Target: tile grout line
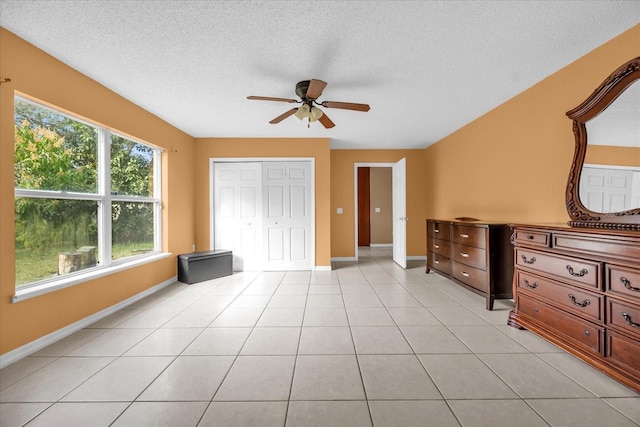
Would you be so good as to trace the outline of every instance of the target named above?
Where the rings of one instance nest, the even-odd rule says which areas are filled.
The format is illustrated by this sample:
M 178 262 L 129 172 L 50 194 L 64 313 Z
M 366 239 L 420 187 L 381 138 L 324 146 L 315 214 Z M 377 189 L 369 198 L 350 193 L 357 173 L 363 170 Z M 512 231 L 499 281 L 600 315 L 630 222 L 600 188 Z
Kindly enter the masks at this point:
M 285 410 L 285 415 L 283 425 L 283 427 L 286 426 L 290 408 L 293 389 L 293 384 L 295 379 L 296 369 L 297 365 L 302 334 L 304 325 L 304 321 L 306 314 L 306 310 L 308 302 L 310 287 L 311 277 L 307 286 L 307 291 L 305 295 L 305 301 L 303 311 L 303 315 L 301 320 L 300 331 L 298 337 L 298 344 L 296 350 L 296 354 L 294 358 L 294 363 L 292 371 L 288 397 Z
M 349 315 L 347 309 L 342 288 L 342 284 L 338 275 L 338 279 L 340 288 L 340 294 L 344 308 L 345 312 L 345 316 L 347 320 L 347 324 L 354 352 L 354 356 L 358 370 L 359 375 L 366 404 L 370 422 L 372 426 L 374 425 L 373 418 L 365 384 L 361 366 L 360 365 L 360 361 L 355 343 L 355 340 L 353 336 L 353 332 Z M 365 280 L 369 283 L 366 277 Z

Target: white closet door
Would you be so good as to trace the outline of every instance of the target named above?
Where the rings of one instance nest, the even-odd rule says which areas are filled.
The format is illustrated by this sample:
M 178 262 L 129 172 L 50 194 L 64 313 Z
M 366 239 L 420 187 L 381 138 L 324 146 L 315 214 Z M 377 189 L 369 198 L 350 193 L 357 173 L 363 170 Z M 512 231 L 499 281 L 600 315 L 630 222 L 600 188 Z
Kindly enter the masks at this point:
M 261 250 L 262 244 L 262 164 L 258 162 L 252 163 L 214 163 L 214 243 L 215 249 L 225 249 L 233 251 L 233 267 L 235 271 L 256 271 L 262 268 L 263 255 Z
M 304 161 L 299 162 L 263 162 L 263 238 L 266 257 L 265 269 L 274 270 L 306 270 L 312 268 L 311 252 L 311 242 L 312 216 L 310 211 L 311 207 L 311 163 Z

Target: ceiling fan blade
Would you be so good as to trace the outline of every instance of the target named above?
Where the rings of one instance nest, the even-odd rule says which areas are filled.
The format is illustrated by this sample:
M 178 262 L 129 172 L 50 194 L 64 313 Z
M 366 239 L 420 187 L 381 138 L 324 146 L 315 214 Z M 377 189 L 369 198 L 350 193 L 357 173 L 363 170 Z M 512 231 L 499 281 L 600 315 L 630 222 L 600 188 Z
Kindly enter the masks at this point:
M 324 114 L 317 120 L 326 128 L 333 128 L 335 125 L 331 120 L 326 114 Z
M 252 100 L 258 100 L 273 101 L 282 102 L 295 103 L 299 103 L 300 101 L 298 100 L 286 98 L 269 97 L 255 96 L 248 96 L 247 99 Z
M 327 84 L 326 82 L 319 80 L 312 79 L 309 84 L 306 95 L 307 98 L 312 99 L 316 99 L 320 97 L 323 91 Z
M 325 101 L 320 104 L 327 108 L 334 108 L 351 110 L 358 111 L 366 112 L 370 110 L 370 106 L 367 104 L 351 103 L 343 102 Z
M 280 122 L 286 118 L 294 114 L 295 114 L 298 109 L 299 108 L 294 108 L 290 110 L 289 110 L 286 112 L 275 118 L 268 123 L 275 124 L 276 124 Z

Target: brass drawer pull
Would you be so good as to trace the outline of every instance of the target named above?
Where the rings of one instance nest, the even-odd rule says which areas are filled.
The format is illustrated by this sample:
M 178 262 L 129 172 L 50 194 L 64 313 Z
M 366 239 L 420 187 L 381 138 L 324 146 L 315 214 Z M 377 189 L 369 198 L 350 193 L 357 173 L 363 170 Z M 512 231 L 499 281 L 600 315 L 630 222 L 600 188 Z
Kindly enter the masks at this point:
M 625 277 L 621 277 L 620 280 L 624 285 L 626 289 L 636 292 L 640 292 L 640 288 L 631 286 L 631 282 Z
M 434 264 L 439 264 L 439 261 L 435 260 L 434 261 L 433 260 Z
M 573 269 L 570 265 L 566 265 L 566 267 L 570 274 L 575 277 L 582 277 L 589 273 L 587 269 L 582 269 L 580 272 L 576 273 L 575 273 Z
M 568 297 L 574 305 L 581 307 L 585 307 L 589 305 L 590 304 L 590 300 L 587 299 L 585 300 L 581 303 L 576 301 L 576 299 L 574 295 L 570 294 L 568 294 Z
M 524 282 L 526 286 L 532 289 L 534 289 L 538 287 L 538 283 L 537 282 L 533 282 L 532 284 L 526 279 L 524 279 Z
M 525 255 L 521 255 L 522 260 L 527 264 L 533 264 L 536 260 L 536 258 L 535 257 L 531 257 L 530 261 L 529 259 L 528 261 Z
M 622 312 L 621 315 L 629 325 L 635 328 L 640 328 L 640 323 L 635 323 L 631 320 L 631 316 L 627 313 L 626 312 Z
M 535 236 L 533 235 L 529 235 L 526 237 L 530 240 L 534 240 Z
M 460 235 L 459 233 L 460 237 L 465 238 L 469 238 L 469 235 L 468 234 L 460 233 Z
M 439 245 L 434 244 L 433 247 L 437 249 L 441 248 L 440 247 Z
M 589 330 L 585 330 L 584 333 L 585 336 L 590 336 L 590 334 L 591 334 Z
M 469 256 L 469 254 L 467 253 L 462 252 L 459 254 L 463 257 L 468 258 Z
M 438 229 L 434 229 L 435 234 L 436 233 L 439 233 L 441 231 Z
M 461 274 L 466 277 L 469 277 L 470 276 L 469 273 L 462 271 Z

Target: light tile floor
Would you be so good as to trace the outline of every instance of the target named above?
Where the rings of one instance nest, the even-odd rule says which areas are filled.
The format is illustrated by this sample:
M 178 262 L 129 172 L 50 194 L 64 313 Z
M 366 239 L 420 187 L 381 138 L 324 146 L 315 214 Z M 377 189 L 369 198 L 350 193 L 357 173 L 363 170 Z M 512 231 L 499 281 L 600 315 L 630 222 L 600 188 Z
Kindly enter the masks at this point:
M 182 426 L 404 426 L 640 426 L 640 395 L 532 334 L 505 325 L 511 301 L 496 301 L 495 311 L 485 311 L 483 299 L 436 274 L 425 274 L 423 262 L 405 270 L 391 262 L 389 250 L 361 248 L 359 263 L 336 263 L 332 272 L 279 272 L 245 273 L 191 285 L 176 283 L 0 371 L 0 426 L 24 426 Z

